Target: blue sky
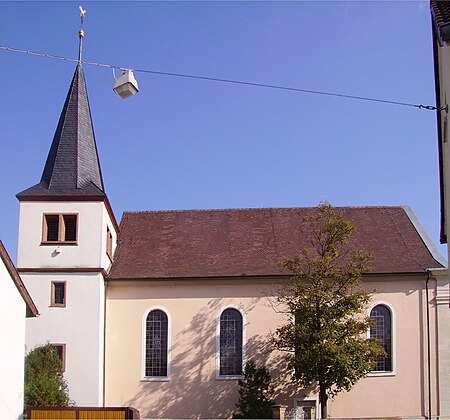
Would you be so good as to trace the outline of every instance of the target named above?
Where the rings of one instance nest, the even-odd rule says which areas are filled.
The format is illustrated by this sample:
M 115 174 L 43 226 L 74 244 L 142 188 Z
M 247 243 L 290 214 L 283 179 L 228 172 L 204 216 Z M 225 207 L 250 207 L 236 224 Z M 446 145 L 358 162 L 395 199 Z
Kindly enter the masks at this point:
M 314 206 L 325 200 L 336 206 L 410 205 L 435 243 L 439 243 L 439 187 L 435 112 L 400 106 L 232 84 L 138 73 L 139 95 L 122 101 L 111 91 L 114 80 L 112 70 L 84 64 L 89 97 L 106 190 L 119 221 L 123 211 L 136 210 Z M 427 1 L 410 1 L 254 2 L 83 2 L 86 13 L 83 59 L 125 67 L 272 84 L 419 104 L 435 104 L 430 14 Z M 75 67 L 73 63 L 0 50 L 1 77 L 0 114 L 0 137 L 3 151 L 0 155 L 1 238 L 15 261 L 17 244 L 18 206 L 15 194 L 38 182 Z M 0 45 L 76 58 L 78 52 L 79 2 L 0 2 Z

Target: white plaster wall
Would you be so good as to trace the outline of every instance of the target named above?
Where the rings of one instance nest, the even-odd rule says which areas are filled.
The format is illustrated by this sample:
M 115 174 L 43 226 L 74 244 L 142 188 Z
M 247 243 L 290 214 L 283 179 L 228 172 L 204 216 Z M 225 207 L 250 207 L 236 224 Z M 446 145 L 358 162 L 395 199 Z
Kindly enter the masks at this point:
M 106 242 L 107 228 L 109 229 L 112 235 L 112 253 L 113 257 L 117 244 L 117 233 L 113 223 L 106 208 L 107 207 L 103 207 L 103 215 L 102 232 L 102 236 L 104 240 L 102 244 L 102 248 L 101 255 L 102 255 L 101 266 L 107 270 L 109 269 L 112 262 L 108 256 L 106 252 Z
M 449 328 L 450 314 L 447 295 L 445 299 L 438 300 L 438 350 L 437 348 L 439 363 L 439 386 L 437 391 L 439 398 L 439 408 L 441 416 L 450 416 L 450 332 Z M 448 111 L 436 111 L 440 112 L 443 141 L 442 145 L 443 165 L 443 189 L 445 205 L 445 216 L 447 241 L 450 241 L 450 144 L 450 124 Z M 450 105 L 450 45 L 446 43 L 443 47 L 437 46 L 441 96 L 440 100 L 442 105 Z M 437 287 L 439 296 L 439 291 L 448 290 L 448 273 L 446 273 L 447 281 L 440 276 Z M 448 255 L 447 261 L 450 261 L 450 248 L 447 244 Z
M 446 232 L 448 240 L 450 240 L 450 190 L 450 149 L 449 145 L 450 137 L 450 128 L 448 120 L 449 116 L 446 111 L 441 111 L 442 134 L 444 138 L 443 146 L 444 194 L 446 214 L 445 216 L 446 224 Z M 441 93 L 441 105 L 449 104 L 450 98 L 450 45 L 446 45 L 442 47 L 438 46 L 439 62 L 439 73 Z M 450 261 L 450 250 L 448 250 L 448 261 Z
M 70 396 L 78 406 L 97 406 L 102 405 L 103 393 L 103 337 L 104 313 L 104 282 L 102 274 L 51 274 L 23 273 L 22 278 L 27 288 L 40 312 L 40 317 L 27 319 L 26 347 L 28 351 L 37 345 L 47 342 L 66 344 L 66 364 L 65 377 L 68 381 Z M 52 281 L 66 281 L 66 307 L 50 307 Z
M 30 268 L 49 267 L 53 268 L 68 267 L 76 268 L 87 267 L 101 267 L 103 260 L 103 249 L 106 236 L 106 231 L 104 214 L 106 210 L 103 202 L 20 202 L 20 209 L 17 268 Z M 78 213 L 78 238 L 77 245 L 60 245 L 60 254 L 53 253 L 58 245 L 42 245 L 43 217 L 44 213 Z
M 103 404 L 103 363 L 104 341 L 104 281 L 102 273 L 89 272 L 89 269 L 109 269 L 111 262 L 106 253 L 106 233 L 108 227 L 113 236 L 113 252 L 115 249 L 117 232 L 105 205 L 101 202 L 21 202 L 17 266 L 20 268 L 61 269 L 61 273 L 42 273 L 22 272 L 22 278 L 41 313 L 39 319 L 28 319 L 27 324 L 26 342 L 28 350 L 46 342 L 66 344 L 66 367 L 65 376 L 69 385 L 70 396 L 78 405 L 91 406 L 98 406 Z M 78 213 L 77 245 L 59 245 L 59 253 L 54 253 L 58 245 L 42 244 L 43 215 L 47 213 Z M 66 281 L 66 308 L 50 307 L 52 281 Z M 78 268 L 87 269 L 86 273 L 68 272 Z
M 15 419 L 20 418 L 23 410 L 24 363 L 25 349 L 24 345 L 25 339 L 25 319 L 26 307 L 25 303 L 13 281 L 2 260 L 0 258 L 0 312 L 2 343 L 0 347 L 0 419 Z
M 437 363 L 436 368 L 438 382 L 438 386 L 439 404 L 437 415 L 444 416 L 450 416 L 450 334 L 449 327 L 450 323 L 449 294 L 449 281 L 447 269 L 433 271 L 434 278 L 429 287 L 434 289 L 436 306 L 436 313 L 438 329 L 438 334 L 436 340 Z

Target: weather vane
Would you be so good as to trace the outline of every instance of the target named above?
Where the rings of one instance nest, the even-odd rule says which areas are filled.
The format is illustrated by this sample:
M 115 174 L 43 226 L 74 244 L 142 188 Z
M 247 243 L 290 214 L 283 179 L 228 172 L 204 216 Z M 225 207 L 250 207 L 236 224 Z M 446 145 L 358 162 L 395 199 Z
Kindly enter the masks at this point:
M 84 17 L 86 13 L 86 9 L 85 11 L 81 5 L 79 7 L 81 23 L 80 25 L 79 36 L 79 46 L 78 63 L 81 64 L 82 58 L 82 42 L 84 35 L 83 25 L 84 23 Z

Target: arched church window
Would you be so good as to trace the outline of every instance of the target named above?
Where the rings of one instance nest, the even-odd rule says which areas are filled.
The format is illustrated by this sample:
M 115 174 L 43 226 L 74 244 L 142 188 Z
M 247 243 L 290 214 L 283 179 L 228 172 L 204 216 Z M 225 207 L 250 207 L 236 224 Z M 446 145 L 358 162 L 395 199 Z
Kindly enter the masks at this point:
M 168 316 L 161 310 L 157 309 L 149 312 L 146 321 L 145 361 L 145 377 L 168 377 Z
M 387 306 L 383 305 L 377 305 L 370 311 L 370 317 L 374 320 L 374 324 L 370 330 L 370 337 L 379 339 L 386 353 L 386 356 L 379 356 L 377 359 L 377 363 L 374 372 L 383 372 L 392 371 L 392 319 L 391 312 Z
M 219 372 L 220 376 L 231 376 L 242 375 L 243 365 L 243 319 L 241 314 L 237 309 L 229 308 L 222 312 L 220 319 L 220 339 Z

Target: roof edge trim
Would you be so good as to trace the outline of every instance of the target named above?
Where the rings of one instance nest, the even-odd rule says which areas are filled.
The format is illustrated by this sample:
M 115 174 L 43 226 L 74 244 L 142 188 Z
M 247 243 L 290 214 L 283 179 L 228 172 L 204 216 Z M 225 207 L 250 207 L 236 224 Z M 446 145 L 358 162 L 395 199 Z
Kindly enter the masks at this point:
M 195 281 L 216 280 L 220 281 L 237 280 L 268 280 L 277 281 L 288 280 L 292 278 L 293 274 L 275 274 L 271 275 L 259 275 L 237 276 L 206 276 L 184 277 L 130 277 L 126 278 L 122 277 L 111 277 L 107 276 L 105 280 L 108 282 L 145 282 L 143 281 L 152 282 L 162 282 L 185 281 Z M 366 278 L 384 276 L 382 277 L 417 276 L 422 276 L 426 275 L 427 271 L 398 272 L 370 272 L 362 274 L 362 279 Z M 431 268 L 428 270 L 443 270 L 447 267 L 439 267 L 437 268 Z
M 448 263 L 447 262 L 433 242 L 421 223 L 410 206 L 403 206 L 402 207 L 416 230 L 427 248 L 432 256 L 437 262 L 447 268 Z M 436 268 L 434 267 L 428 267 L 431 268 Z
M 39 315 L 38 310 L 31 296 L 26 288 L 5 247 L 0 239 L 0 257 L 4 263 L 7 270 L 26 305 L 26 317 L 35 317 Z

